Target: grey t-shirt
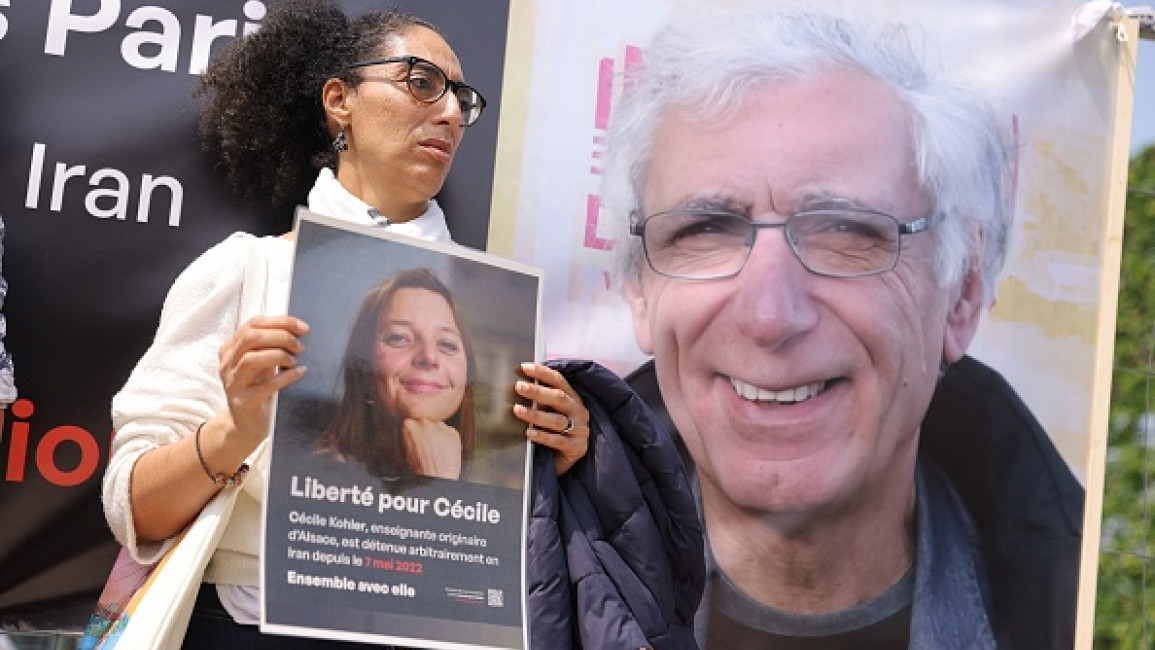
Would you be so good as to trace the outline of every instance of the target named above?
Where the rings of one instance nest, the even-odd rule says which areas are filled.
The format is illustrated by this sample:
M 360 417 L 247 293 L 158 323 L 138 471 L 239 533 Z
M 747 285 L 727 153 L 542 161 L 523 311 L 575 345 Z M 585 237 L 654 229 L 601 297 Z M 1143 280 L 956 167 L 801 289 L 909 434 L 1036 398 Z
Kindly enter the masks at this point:
M 859 650 L 904 650 L 908 647 L 915 579 L 911 568 L 895 585 L 877 596 L 848 610 L 828 614 L 810 615 L 795 614 L 762 605 L 741 592 L 720 569 L 713 571 L 707 585 L 709 605 L 706 648 L 722 648 L 726 650 L 842 650 L 848 648 Z

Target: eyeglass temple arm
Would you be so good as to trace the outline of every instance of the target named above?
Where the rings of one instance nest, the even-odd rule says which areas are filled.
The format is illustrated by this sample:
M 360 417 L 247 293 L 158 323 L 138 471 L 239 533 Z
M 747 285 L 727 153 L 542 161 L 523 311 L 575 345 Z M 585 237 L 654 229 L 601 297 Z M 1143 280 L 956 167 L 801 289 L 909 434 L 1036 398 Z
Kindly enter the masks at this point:
M 641 217 L 637 211 L 630 212 L 629 235 L 642 237 L 644 233 L 645 219 Z
M 914 234 L 928 230 L 930 227 L 930 217 L 924 217 L 911 222 L 899 224 L 899 230 L 900 234 L 905 235 Z

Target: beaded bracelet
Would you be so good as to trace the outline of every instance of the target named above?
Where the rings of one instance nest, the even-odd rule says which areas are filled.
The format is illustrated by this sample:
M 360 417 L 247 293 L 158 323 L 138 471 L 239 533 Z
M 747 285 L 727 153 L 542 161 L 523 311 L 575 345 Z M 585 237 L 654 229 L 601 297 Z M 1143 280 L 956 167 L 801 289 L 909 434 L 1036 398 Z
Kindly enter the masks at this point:
M 194 440 L 196 452 L 201 465 L 205 473 L 218 488 L 228 488 L 241 485 L 245 476 L 250 469 L 248 463 L 242 463 L 240 467 L 231 476 L 223 473 L 218 473 L 214 474 L 209 468 L 206 462 L 201 448 L 200 439 L 201 431 L 205 423 L 203 421 L 197 428 L 194 435 Z

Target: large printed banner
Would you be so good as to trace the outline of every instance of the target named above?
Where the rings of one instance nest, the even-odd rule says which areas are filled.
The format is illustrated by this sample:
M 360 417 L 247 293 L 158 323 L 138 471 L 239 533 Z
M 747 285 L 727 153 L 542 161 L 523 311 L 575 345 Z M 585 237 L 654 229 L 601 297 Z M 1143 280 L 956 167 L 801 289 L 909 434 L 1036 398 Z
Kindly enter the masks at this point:
M 869 3 L 819 2 L 806 5 L 834 8 L 847 17 L 902 22 L 927 58 L 982 89 L 994 106 L 1014 148 L 1014 225 L 1008 257 L 992 309 L 985 315 L 969 354 L 1000 370 L 1038 418 L 1077 479 L 1087 488 L 1081 579 L 1080 639 L 1088 640 L 1094 590 L 1119 254 L 1135 40 L 1105 3 L 1064 1 L 878 0 Z M 629 3 L 597 0 L 579 3 L 514 3 L 504 124 L 525 123 L 524 130 L 502 130 L 495 204 L 488 249 L 543 267 L 546 272 L 545 332 L 550 356 L 594 358 L 624 373 L 646 360 L 635 343 L 630 314 L 615 285 L 615 252 L 623 245 L 622 206 L 604 205 L 602 191 L 608 128 L 631 71 L 645 66 L 644 48 L 661 22 L 696 2 L 689 0 L 643 0 Z
M 99 478 L 108 456 L 110 399 L 150 341 L 164 293 L 176 274 L 195 256 L 236 229 L 269 234 L 290 228 L 292 215 L 269 214 L 234 202 L 197 147 L 191 90 L 210 55 L 225 42 L 259 26 L 268 3 L 257 0 L 0 0 L 0 115 L 0 214 L 7 224 L 8 338 L 21 397 L 10 409 L 0 439 L 4 476 L 0 510 L 0 624 L 50 628 L 82 624 L 116 552 L 99 505 Z M 1116 17 L 1073 0 L 878 0 L 841 6 L 844 12 L 898 20 L 924 32 L 926 52 L 984 88 L 1016 146 L 1015 231 L 994 305 L 969 352 L 1004 374 L 1040 421 L 1089 495 L 1084 533 L 1083 595 L 1093 591 L 1112 336 L 1129 116 L 1130 88 L 1119 80 L 1134 56 Z M 709 0 L 559 1 L 411 0 L 400 4 L 440 25 L 462 60 L 468 80 L 490 100 L 486 115 L 468 133 L 441 199 L 457 242 L 545 269 L 542 313 L 546 357 L 591 357 L 625 374 L 645 360 L 634 340 L 632 320 L 613 285 L 613 254 L 621 244 L 600 196 L 607 131 L 628 70 L 645 65 L 643 50 L 658 25 L 681 8 Z M 378 5 L 370 0 L 341 0 L 353 12 Z

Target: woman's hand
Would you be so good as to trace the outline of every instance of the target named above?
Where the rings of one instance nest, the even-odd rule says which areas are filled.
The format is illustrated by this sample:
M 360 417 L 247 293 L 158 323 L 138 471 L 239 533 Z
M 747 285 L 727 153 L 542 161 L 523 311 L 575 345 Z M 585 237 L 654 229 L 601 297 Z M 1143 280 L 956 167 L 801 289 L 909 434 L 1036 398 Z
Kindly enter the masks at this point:
M 302 320 L 286 316 L 263 316 L 253 318 L 242 326 L 219 350 L 219 373 L 227 398 L 227 406 L 188 435 L 175 442 L 144 453 L 133 466 L 130 497 L 138 540 L 159 541 L 175 535 L 194 519 L 210 498 L 222 488 L 213 481 L 215 476 L 233 474 L 268 434 L 271 414 L 271 398 L 274 393 L 300 379 L 306 369 L 296 364 L 295 356 L 305 349 L 298 338 L 309 330 Z
M 461 436 L 455 428 L 443 422 L 428 419 L 406 418 L 402 425 L 402 436 L 409 465 L 417 474 L 456 480 L 460 478 L 462 465 L 462 449 Z
M 521 371 L 530 379 L 539 382 L 521 381 L 515 382 L 515 390 L 519 396 L 532 402 L 534 406 L 514 405 L 513 411 L 516 416 L 530 425 L 526 430 L 526 437 L 533 442 L 547 446 L 555 450 L 555 471 L 559 476 L 567 471 L 587 453 L 589 438 L 589 414 L 581 399 L 561 373 L 541 364 L 527 362 L 520 365 Z
M 304 321 L 291 316 L 259 316 L 251 319 L 239 328 L 233 336 L 221 346 L 219 353 L 219 372 L 226 393 L 228 408 L 237 434 L 254 448 L 268 433 L 271 415 L 271 398 L 278 391 L 298 381 L 304 375 L 305 367 L 297 365 L 296 356 L 305 350 L 299 338 L 309 331 Z

